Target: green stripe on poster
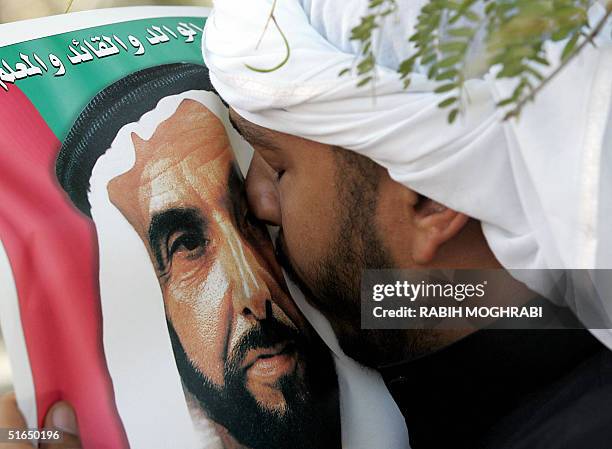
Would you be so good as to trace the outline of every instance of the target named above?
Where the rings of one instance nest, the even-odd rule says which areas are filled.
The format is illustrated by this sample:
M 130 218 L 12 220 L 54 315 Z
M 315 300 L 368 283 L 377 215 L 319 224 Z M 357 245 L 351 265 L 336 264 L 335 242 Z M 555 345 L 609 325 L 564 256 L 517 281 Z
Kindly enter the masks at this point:
M 158 65 L 181 62 L 203 64 L 201 49 L 203 27 L 206 20 L 201 17 L 177 17 L 173 18 L 155 18 L 111 24 L 34 40 L 0 48 L 0 105 L 5 85 L 8 90 L 14 85 L 19 87 L 30 99 L 58 138 L 63 140 L 80 112 L 97 93 L 114 82 L 141 69 Z

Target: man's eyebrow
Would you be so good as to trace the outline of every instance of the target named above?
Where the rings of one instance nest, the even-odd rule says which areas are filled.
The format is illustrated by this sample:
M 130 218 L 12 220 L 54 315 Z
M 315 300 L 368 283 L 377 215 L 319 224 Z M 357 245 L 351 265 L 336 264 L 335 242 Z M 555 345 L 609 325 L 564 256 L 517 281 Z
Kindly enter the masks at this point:
M 257 145 L 269 149 L 279 150 L 279 148 L 271 135 L 265 131 L 245 120 L 241 118 L 239 119 L 234 119 L 231 113 L 229 115 L 229 120 L 233 127 L 243 138 L 253 146 Z
M 168 240 L 173 233 L 182 229 L 192 229 L 197 226 L 204 233 L 206 222 L 198 210 L 193 208 L 172 208 L 160 212 L 154 213 L 149 224 L 148 235 L 149 244 L 154 255 L 158 271 L 163 272 L 166 270 L 167 260 L 163 248 L 167 246 Z

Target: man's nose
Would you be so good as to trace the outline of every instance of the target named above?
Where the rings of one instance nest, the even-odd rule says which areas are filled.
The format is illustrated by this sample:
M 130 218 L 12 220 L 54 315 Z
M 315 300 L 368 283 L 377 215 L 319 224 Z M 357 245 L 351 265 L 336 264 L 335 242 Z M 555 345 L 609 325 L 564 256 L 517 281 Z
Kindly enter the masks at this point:
M 275 171 L 271 168 L 257 152 L 255 152 L 246 178 L 246 189 L 249 206 L 257 218 L 269 224 L 281 226 L 281 211 L 278 192 L 275 184 L 276 175 Z

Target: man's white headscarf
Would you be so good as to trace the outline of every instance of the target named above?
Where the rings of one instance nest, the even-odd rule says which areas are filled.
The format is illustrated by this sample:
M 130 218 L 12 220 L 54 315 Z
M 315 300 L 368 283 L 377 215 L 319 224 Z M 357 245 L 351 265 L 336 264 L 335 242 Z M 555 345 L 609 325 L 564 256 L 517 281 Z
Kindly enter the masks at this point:
M 503 113 L 496 109 L 496 102 L 511 96 L 515 83 L 497 80 L 491 73 L 467 81 L 467 112 L 450 127 L 446 121 L 447 111 L 436 106 L 444 98 L 432 92 L 438 86 L 422 73 L 413 74 L 411 87 L 405 91 L 396 70 L 400 61 L 413 51 L 407 41 L 425 0 L 400 0 L 398 14 L 390 17 L 376 43 L 378 62 L 376 69 L 375 98 L 371 89 L 356 86 L 355 77 L 338 77 L 340 71 L 353 65 L 359 52 L 359 44 L 349 39 L 350 31 L 367 11 L 368 0 L 345 2 L 330 0 L 278 0 L 274 14 L 292 49 L 288 62 L 278 70 L 264 74 L 246 67 L 268 68 L 277 65 L 286 55 L 281 35 L 271 25 L 257 47 L 271 9 L 272 0 L 216 0 L 214 10 L 206 25 L 204 54 L 213 84 L 223 98 L 243 117 L 264 127 L 352 150 L 368 157 L 386 167 L 392 178 L 409 188 L 480 221 L 489 246 L 503 266 L 509 269 L 541 269 L 612 268 L 612 177 L 612 23 L 602 32 L 596 46 L 589 46 L 562 71 L 523 112 L 520 121 L 502 122 Z M 597 296 L 597 308 L 612 317 L 612 296 Z M 558 61 L 564 42 L 547 45 L 552 61 Z M 605 9 L 598 2 L 590 9 L 591 23 L 602 17 Z M 522 278 L 534 289 L 547 290 L 541 278 L 534 279 Z

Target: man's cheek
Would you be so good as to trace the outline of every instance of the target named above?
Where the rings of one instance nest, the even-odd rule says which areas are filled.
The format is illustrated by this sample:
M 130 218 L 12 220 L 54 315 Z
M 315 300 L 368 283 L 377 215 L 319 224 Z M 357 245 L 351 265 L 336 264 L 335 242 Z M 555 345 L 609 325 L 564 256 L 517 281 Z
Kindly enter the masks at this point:
M 314 268 L 324 255 L 320 242 L 322 239 L 322 234 L 321 227 L 315 223 L 312 216 L 305 214 L 300 214 L 299 210 L 294 213 L 289 212 L 286 218 L 283 218 L 283 231 L 284 249 L 292 265 L 292 267 L 303 280 L 310 284 L 314 277 Z
M 296 179 L 295 189 L 290 194 L 283 198 L 283 231 L 294 240 L 295 250 L 300 252 L 301 258 L 317 260 L 324 256 L 329 249 L 331 243 L 328 238 L 335 219 L 333 195 L 331 189 L 327 189 L 322 185 L 313 184 L 309 179 L 301 185 Z

